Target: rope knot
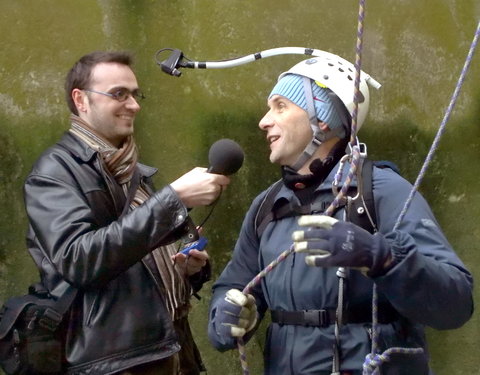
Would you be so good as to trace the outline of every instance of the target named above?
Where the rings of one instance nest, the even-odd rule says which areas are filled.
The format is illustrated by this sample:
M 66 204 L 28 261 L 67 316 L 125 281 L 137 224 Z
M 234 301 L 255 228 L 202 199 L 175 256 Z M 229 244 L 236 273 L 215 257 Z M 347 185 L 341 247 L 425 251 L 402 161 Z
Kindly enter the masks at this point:
M 366 359 L 363 365 L 363 371 L 362 375 L 380 375 L 380 366 L 387 362 L 391 359 L 390 354 L 403 354 L 416 355 L 423 354 L 424 352 L 423 348 L 406 348 L 394 347 L 388 349 L 381 354 L 377 354 L 369 353 L 366 357 Z
M 390 357 L 388 353 L 385 352 L 381 354 L 377 354 L 369 353 L 366 357 L 366 359 L 363 365 L 363 375 L 375 375 L 379 374 L 379 369 L 382 364 L 389 361 Z

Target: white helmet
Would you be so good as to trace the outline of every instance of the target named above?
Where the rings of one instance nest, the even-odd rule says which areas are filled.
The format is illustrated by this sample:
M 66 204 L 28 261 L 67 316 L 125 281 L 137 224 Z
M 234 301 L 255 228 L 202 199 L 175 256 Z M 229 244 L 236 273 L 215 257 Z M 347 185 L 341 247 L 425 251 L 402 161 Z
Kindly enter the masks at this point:
M 311 79 L 335 93 L 345 106 L 352 117 L 354 106 L 354 94 L 355 70 L 354 65 L 342 58 L 334 54 L 323 51 L 319 55 L 303 61 L 297 64 L 290 69 L 279 76 L 279 80 L 284 76 L 288 74 L 294 74 L 306 77 Z M 358 131 L 364 122 L 368 112 L 369 104 L 369 93 L 368 84 L 377 89 L 381 88 L 380 84 L 366 73 L 362 71 L 360 75 L 360 85 L 359 87 L 361 95 L 358 105 L 357 122 L 357 129 Z
M 354 65 L 342 58 L 334 54 L 328 52 L 315 50 L 316 55 L 295 65 L 287 71 L 278 76 L 278 80 L 289 74 L 293 74 L 305 77 L 315 81 L 322 87 L 327 88 L 335 95 L 331 96 L 332 102 L 336 108 L 347 134 L 350 134 L 351 119 L 353 114 L 354 106 L 355 77 L 356 73 Z M 295 170 L 299 170 L 314 153 L 321 143 L 330 137 L 335 136 L 335 132 L 326 135 L 319 129 L 312 100 L 307 99 L 307 113 L 309 114 L 310 122 L 313 132 L 313 137 L 310 143 L 305 149 L 303 153 L 292 167 Z M 359 87 L 360 95 L 358 103 L 357 124 L 357 131 L 361 128 L 367 115 L 369 106 L 369 95 L 368 84 L 377 89 L 382 86 L 375 80 L 366 73 L 361 70 Z M 305 85 L 305 96 L 312 96 L 310 85 Z M 338 99 L 344 104 L 344 108 L 338 103 Z M 348 119 L 344 109 L 348 111 L 349 117 Z

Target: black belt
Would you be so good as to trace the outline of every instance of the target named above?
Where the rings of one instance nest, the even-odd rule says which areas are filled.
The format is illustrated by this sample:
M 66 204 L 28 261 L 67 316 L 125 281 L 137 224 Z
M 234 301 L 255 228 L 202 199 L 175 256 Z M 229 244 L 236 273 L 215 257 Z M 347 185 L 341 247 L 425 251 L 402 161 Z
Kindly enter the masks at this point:
M 272 322 L 282 325 L 295 325 L 321 327 L 327 327 L 335 323 L 336 315 L 336 309 L 324 309 L 320 310 L 287 311 L 277 310 L 271 310 L 271 318 Z M 359 310 L 360 311 L 344 311 L 342 318 L 342 324 L 355 323 L 372 323 L 371 312 Z M 398 314 L 395 312 L 389 311 L 378 314 L 378 322 L 382 324 L 390 323 L 398 319 Z

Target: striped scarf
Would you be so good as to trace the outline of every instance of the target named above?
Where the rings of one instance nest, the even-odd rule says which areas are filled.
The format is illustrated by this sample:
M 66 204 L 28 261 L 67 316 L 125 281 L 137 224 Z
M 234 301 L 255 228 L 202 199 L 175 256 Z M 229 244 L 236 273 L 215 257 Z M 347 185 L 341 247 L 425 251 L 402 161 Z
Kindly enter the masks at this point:
M 121 147 L 117 149 L 100 137 L 90 125 L 78 116 L 72 114 L 70 118 L 71 122 L 70 132 L 79 138 L 95 151 L 99 152 L 107 169 L 122 188 L 127 197 L 130 182 L 137 164 L 138 156 L 136 145 L 132 136 L 128 136 Z M 165 290 L 167 308 L 171 316 L 174 321 L 187 315 L 189 308 L 189 304 L 190 288 L 186 279 L 180 270 L 173 263 L 171 257 L 177 253 L 177 248 L 174 243 L 164 246 L 160 246 L 153 251 L 152 255 L 163 283 Z M 139 206 L 150 197 L 150 193 L 140 186 L 139 186 L 130 205 L 130 211 Z

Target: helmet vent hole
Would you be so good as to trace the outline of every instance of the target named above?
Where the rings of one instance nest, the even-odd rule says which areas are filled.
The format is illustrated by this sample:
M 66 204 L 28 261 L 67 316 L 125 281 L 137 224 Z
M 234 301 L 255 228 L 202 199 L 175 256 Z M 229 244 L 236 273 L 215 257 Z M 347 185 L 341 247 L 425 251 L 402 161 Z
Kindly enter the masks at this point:
M 328 81 L 329 77 L 328 75 L 324 75 L 323 77 L 326 81 L 327 79 Z
M 351 82 L 353 80 L 351 76 L 349 74 L 347 77 Z
M 329 62 L 328 65 L 330 66 L 334 66 L 334 64 Z
M 344 69 L 341 68 L 337 69 L 341 72 L 344 72 Z

